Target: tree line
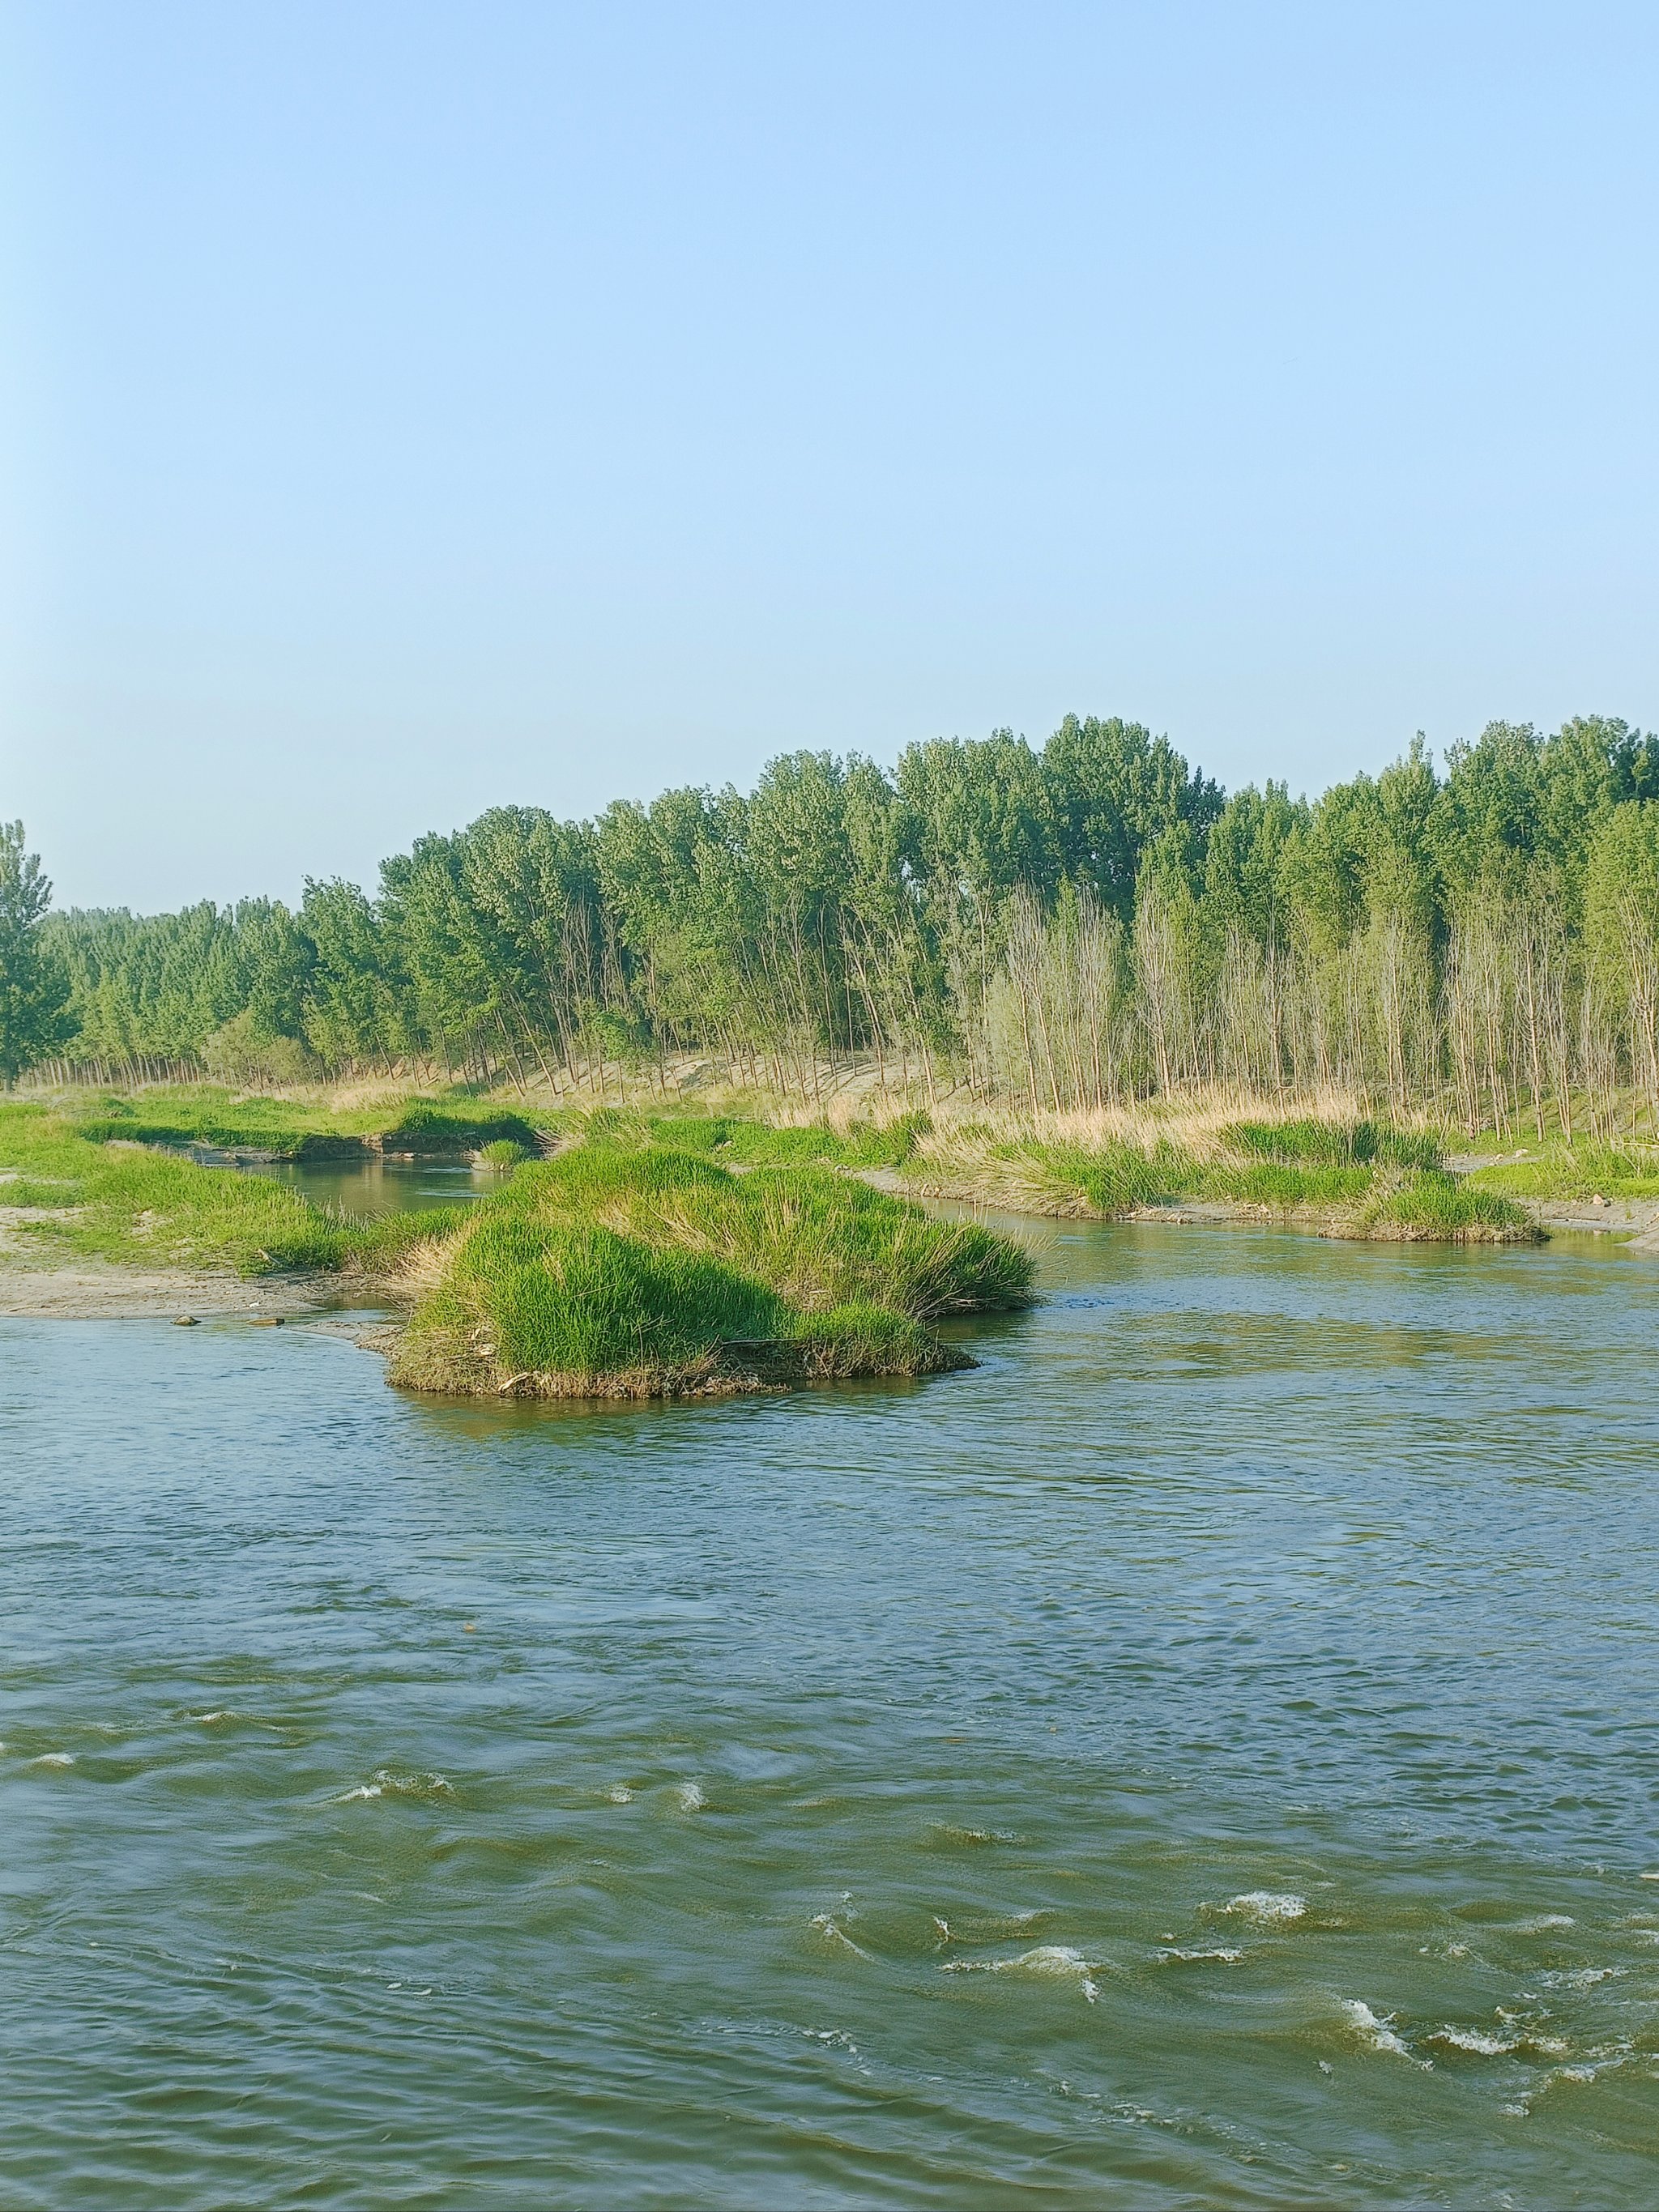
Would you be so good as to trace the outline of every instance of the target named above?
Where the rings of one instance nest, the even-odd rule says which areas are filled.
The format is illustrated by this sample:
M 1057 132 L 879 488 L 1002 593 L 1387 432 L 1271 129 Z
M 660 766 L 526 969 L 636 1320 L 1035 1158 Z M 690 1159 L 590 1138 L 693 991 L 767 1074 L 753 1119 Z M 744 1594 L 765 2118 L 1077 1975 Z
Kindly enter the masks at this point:
M 771 761 L 750 793 L 686 787 L 573 823 L 532 807 L 502 807 L 385 862 L 374 895 L 343 880 L 309 881 L 297 908 L 263 898 L 141 918 L 122 910 L 52 914 L 39 927 L 40 956 L 64 982 L 61 1068 L 112 1079 L 188 1066 L 249 1082 L 415 1066 L 471 1078 L 603 1085 L 690 1052 L 717 1059 L 741 1078 L 811 1099 L 848 1059 L 907 1092 L 957 1087 L 1042 1110 L 1102 1106 L 1218 1082 L 1266 1092 L 1329 1085 L 1483 1126 L 1582 1126 L 1610 1136 L 1616 1098 L 1659 1100 L 1659 740 L 1606 717 L 1576 718 L 1553 734 L 1498 722 L 1436 766 L 1420 740 L 1391 766 L 1302 799 L 1275 781 L 1227 793 L 1141 725 L 1070 716 L 1040 749 L 1011 733 L 913 744 L 890 773 L 863 757 L 799 751 Z

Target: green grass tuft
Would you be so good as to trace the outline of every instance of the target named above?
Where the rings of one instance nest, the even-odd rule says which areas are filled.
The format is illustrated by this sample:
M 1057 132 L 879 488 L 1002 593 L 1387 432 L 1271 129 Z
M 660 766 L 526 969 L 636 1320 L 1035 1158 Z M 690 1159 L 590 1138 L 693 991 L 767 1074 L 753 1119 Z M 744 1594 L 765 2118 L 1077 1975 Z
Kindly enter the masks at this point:
M 1376 1237 L 1396 1233 L 1405 1237 L 1447 1242 L 1539 1242 L 1543 1234 L 1520 1208 L 1498 1194 L 1474 1188 L 1443 1171 L 1418 1171 L 1401 1187 L 1379 1200 L 1359 1220 L 1360 1232 Z
M 681 1250 L 661 1250 L 591 1223 L 562 1222 L 514 1209 L 482 1219 L 466 1239 L 443 1283 L 419 1308 L 394 1362 L 392 1378 L 429 1388 L 501 1387 L 516 1377 L 555 1376 L 568 1392 L 613 1388 L 618 1377 L 635 1378 L 645 1389 L 704 1367 L 726 1341 L 777 1339 L 788 1319 L 781 1301 L 763 1285 L 702 1255 Z
M 1199 1164 L 1180 1148 L 1162 1141 L 1149 1152 L 1127 1143 L 1109 1142 L 1092 1147 L 1035 1140 L 1000 1149 L 1010 1161 L 1029 1161 L 1039 1178 L 1052 1182 L 1060 1192 L 1080 1194 L 1091 1209 L 1105 1218 L 1121 1215 L 1138 1206 L 1172 1202 L 1183 1194 L 1194 1193 L 1202 1177 Z
M 1382 1165 L 1431 1170 L 1439 1170 L 1443 1154 L 1439 1139 L 1430 1132 L 1391 1128 L 1365 1118 L 1352 1124 L 1301 1119 L 1276 1123 L 1243 1121 L 1231 1124 L 1220 1133 L 1231 1150 L 1243 1157 L 1288 1164 L 1337 1167 Z
M 1372 1188 L 1375 1171 L 1370 1165 L 1295 1164 L 1267 1161 L 1238 1168 L 1218 1163 L 1204 1169 L 1201 1179 L 1202 1196 L 1286 1211 L 1304 1207 L 1333 1209 L 1352 1206 L 1362 1200 Z
M 938 1344 L 924 1325 L 941 1315 L 1019 1307 L 1030 1302 L 1031 1261 L 1018 1247 L 971 1224 L 939 1224 L 914 1206 L 817 1167 L 770 1167 L 738 1176 L 688 1152 L 619 1142 L 611 1136 L 521 1170 L 501 1197 L 483 1207 L 440 1285 L 420 1304 L 392 1370 L 392 1379 L 423 1389 L 554 1395 L 670 1395 L 866 1374 L 928 1372 L 964 1364 L 964 1355 Z

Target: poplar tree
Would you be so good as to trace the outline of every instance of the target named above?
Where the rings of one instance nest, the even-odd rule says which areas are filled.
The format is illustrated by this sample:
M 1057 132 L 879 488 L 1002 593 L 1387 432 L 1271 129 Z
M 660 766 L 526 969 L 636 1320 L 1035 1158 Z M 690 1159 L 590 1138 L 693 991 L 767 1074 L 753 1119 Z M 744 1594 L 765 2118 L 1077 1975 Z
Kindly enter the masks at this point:
M 70 994 L 69 976 L 42 941 L 40 925 L 51 903 L 52 884 L 42 872 L 38 856 L 26 852 L 23 825 L 20 821 L 0 824 L 0 1081 L 9 1091 L 20 1075 L 67 1041 L 74 1028 L 64 1010 Z

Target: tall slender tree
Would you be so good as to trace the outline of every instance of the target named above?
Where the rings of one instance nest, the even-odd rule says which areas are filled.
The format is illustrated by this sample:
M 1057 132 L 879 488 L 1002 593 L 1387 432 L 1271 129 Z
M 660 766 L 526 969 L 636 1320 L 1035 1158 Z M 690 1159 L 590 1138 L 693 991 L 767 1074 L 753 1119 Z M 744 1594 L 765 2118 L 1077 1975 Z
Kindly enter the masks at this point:
M 71 1036 L 74 1024 L 65 1010 L 71 986 L 65 967 L 42 938 L 41 923 L 51 904 L 52 884 L 42 872 L 39 857 L 27 852 L 23 824 L 20 821 L 0 824 L 0 1083 L 12 1090 L 19 1075 L 52 1053 Z

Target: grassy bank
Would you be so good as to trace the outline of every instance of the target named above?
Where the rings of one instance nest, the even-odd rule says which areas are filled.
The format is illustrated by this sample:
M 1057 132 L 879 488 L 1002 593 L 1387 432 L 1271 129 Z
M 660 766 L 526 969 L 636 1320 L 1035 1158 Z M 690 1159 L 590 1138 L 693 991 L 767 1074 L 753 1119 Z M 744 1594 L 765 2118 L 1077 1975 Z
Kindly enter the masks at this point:
M 1030 1301 L 1031 1261 L 1016 1244 L 974 1225 L 933 1222 L 914 1206 L 818 1167 L 772 1166 L 743 1176 L 684 1151 L 597 1139 L 520 1174 L 456 1238 L 441 1279 L 420 1303 L 392 1363 L 392 1380 L 411 1389 L 479 1395 L 651 1396 L 714 1394 L 865 1375 L 928 1375 L 972 1363 L 956 1347 L 940 1343 L 926 1325 L 946 1315 L 1013 1309 Z
M 1273 1103 L 1219 1094 L 1102 1112 L 1035 1116 L 949 1103 L 899 1112 L 866 1092 L 839 1093 L 815 1116 L 770 1097 L 736 1091 L 699 1092 L 695 1104 L 667 1111 L 660 1092 L 642 1085 L 628 1106 L 539 1097 L 511 1103 L 458 1088 L 437 1097 L 413 1095 L 406 1084 L 359 1091 L 240 1095 L 206 1085 L 155 1086 L 125 1097 L 106 1093 L 65 1101 L 64 1109 L 88 1139 L 174 1145 L 194 1142 L 301 1160 L 380 1153 L 471 1154 L 503 1167 L 537 1151 L 583 1145 L 665 1147 L 740 1171 L 785 1165 L 818 1166 L 854 1174 L 884 1170 L 917 1194 L 958 1197 L 1014 1210 L 1112 1219 L 1139 1210 L 1211 1207 L 1352 1236 L 1522 1241 L 1535 1234 L 1522 1203 L 1559 1195 L 1659 1195 L 1659 1151 L 1644 1158 L 1555 1147 L 1547 1157 L 1448 1181 L 1439 1132 L 1389 1126 L 1338 1093 Z
M 1466 1188 L 1516 1199 L 1569 1201 L 1599 1197 L 1608 1199 L 1659 1199 L 1659 1148 L 1634 1146 L 1620 1150 L 1591 1142 L 1571 1146 L 1560 1144 L 1543 1148 L 1531 1157 L 1478 1169 L 1468 1176 Z
M 915 1187 L 945 1194 L 975 1195 L 1015 1209 L 1110 1219 L 1155 1208 L 1217 1206 L 1287 1219 L 1351 1236 L 1465 1242 L 1534 1241 L 1540 1233 L 1520 1206 L 1498 1190 L 1477 1188 L 1445 1171 L 1441 1140 L 1431 1131 L 1389 1127 L 1370 1118 L 1225 1119 L 1197 1115 L 1149 1118 L 1139 1127 L 1114 1127 L 1010 1134 L 993 1122 L 963 1121 L 921 1143 L 908 1172 Z
M 800 1165 L 797 1134 L 743 1122 L 663 1132 L 637 1116 L 568 1120 L 558 1158 L 520 1166 L 517 1139 L 490 1139 L 493 1190 L 476 1206 L 359 1220 L 327 1212 L 274 1178 L 176 1158 L 110 1128 L 173 1131 L 178 1121 L 106 1113 L 71 1119 L 32 1104 L 0 1104 L 0 1200 L 39 1252 L 158 1268 L 228 1268 L 247 1276 L 288 1271 L 357 1272 L 410 1292 L 416 1303 L 391 1376 L 410 1388 L 470 1393 L 603 1396 L 714 1394 L 868 1375 L 929 1375 L 973 1364 L 928 1326 L 944 1317 L 1028 1304 L 1032 1267 L 1018 1246 L 977 1226 L 935 1223 L 914 1206 L 814 1161 Z M 313 1136 L 316 1109 L 254 1100 L 246 1114 L 218 1121 L 219 1135 Z M 660 1134 L 689 1133 L 700 1152 L 665 1146 Z M 786 1164 L 752 1164 L 776 1140 Z M 735 1153 L 747 1171 L 736 1175 L 711 1155 Z
M 385 1216 L 368 1223 L 331 1218 L 283 1182 L 229 1169 L 206 1168 L 133 1145 L 90 1139 L 61 1117 L 33 1105 L 0 1103 L 0 1171 L 11 1178 L 0 1185 L 0 1205 L 40 1211 L 40 1218 L 19 1221 L 16 1231 L 42 1251 L 159 1267 L 227 1267 L 248 1276 L 291 1270 L 377 1272 L 397 1261 L 411 1245 L 455 1229 L 462 1217 L 460 1209 Z

